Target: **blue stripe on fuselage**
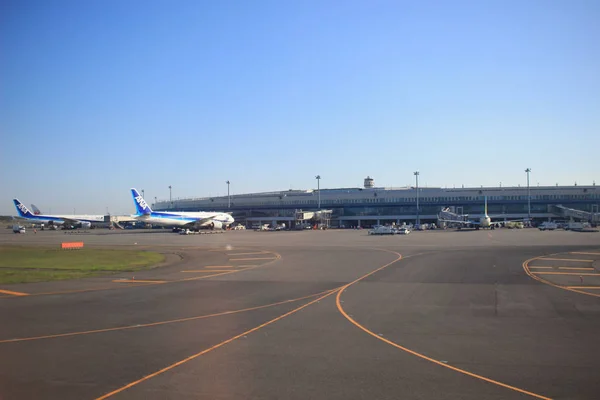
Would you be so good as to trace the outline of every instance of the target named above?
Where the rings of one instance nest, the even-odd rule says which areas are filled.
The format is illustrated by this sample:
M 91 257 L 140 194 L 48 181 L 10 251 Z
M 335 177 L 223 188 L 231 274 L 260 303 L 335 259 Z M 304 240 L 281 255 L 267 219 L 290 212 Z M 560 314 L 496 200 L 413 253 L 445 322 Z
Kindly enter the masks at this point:
M 208 217 L 203 218 L 199 217 L 190 217 L 182 216 L 177 214 L 162 213 L 153 212 L 149 214 L 137 214 L 138 218 L 139 216 L 143 222 L 145 216 L 150 218 L 181 221 L 189 223 L 193 223 L 203 219 L 207 219 Z M 227 220 L 220 219 L 216 217 L 209 219 L 219 222 L 226 223 L 229 221 Z

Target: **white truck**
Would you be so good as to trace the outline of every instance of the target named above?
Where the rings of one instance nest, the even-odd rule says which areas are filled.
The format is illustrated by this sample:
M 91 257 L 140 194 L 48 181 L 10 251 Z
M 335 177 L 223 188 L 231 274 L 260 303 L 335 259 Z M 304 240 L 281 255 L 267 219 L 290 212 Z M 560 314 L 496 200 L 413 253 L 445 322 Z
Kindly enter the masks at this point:
M 13 233 L 20 233 L 25 234 L 26 232 L 26 230 L 24 226 L 18 225 L 13 225 L 12 229 L 13 231 Z
M 387 226 L 378 226 L 368 231 L 369 236 L 370 235 L 394 235 L 396 234 L 396 230 L 394 228 Z
M 540 231 L 549 230 L 554 230 L 558 228 L 558 225 L 554 222 L 548 221 L 546 221 L 544 222 L 538 226 L 538 228 Z
M 568 222 L 568 223 L 564 225 L 564 230 L 572 230 L 576 231 L 584 229 L 586 226 L 587 225 L 581 222 Z

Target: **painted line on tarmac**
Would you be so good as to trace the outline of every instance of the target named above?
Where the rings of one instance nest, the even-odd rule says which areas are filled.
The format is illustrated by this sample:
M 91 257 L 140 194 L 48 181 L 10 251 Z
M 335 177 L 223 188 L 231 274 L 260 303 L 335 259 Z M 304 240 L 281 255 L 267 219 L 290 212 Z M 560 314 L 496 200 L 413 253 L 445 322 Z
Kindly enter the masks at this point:
M 0 293 L 7 294 L 13 296 L 26 296 L 30 295 L 28 293 L 12 291 L 8 290 L 0 289 Z
M 267 254 L 267 252 L 245 252 L 243 253 L 235 253 L 227 254 L 227 256 L 231 256 L 248 255 L 265 254 Z
M 532 262 L 540 259 L 545 256 L 539 256 L 527 260 L 522 263 L 522 266 L 526 274 L 533 279 L 541 283 L 543 283 L 553 287 L 577 293 L 595 297 L 600 297 L 600 294 L 586 292 L 582 290 L 576 289 L 574 287 L 564 286 L 559 285 L 552 282 L 542 277 L 537 275 L 536 272 L 530 271 L 528 264 Z M 549 256 L 555 255 L 562 254 L 560 253 L 554 253 Z
M 569 270 L 595 270 L 594 268 L 590 267 L 558 267 L 558 269 Z
M 600 257 L 600 252 L 570 252 L 570 254 L 574 254 L 587 255 L 599 255 Z
M 206 266 L 203 268 L 210 269 L 229 269 L 236 268 L 236 266 Z
M 556 258 L 539 258 L 539 260 L 543 260 L 562 261 L 583 262 L 594 262 L 594 260 L 586 259 L 574 259 Z
M 27 294 L 27 296 L 41 296 L 50 295 L 69 294 L 108 290 L 127 289 L 134 287 L 155 285 L 159 283 L 144 283 L 136 280 L 129 285 L 121 286 L 108 286 L 96 288 L 90 288 L 48 292 L 32 293 Z M 257 268 L 266 266 L 275 262 L 282 258 L 280 254 L 272 251 L 268 252 L 277 256 L 270 261 L 262 264 L 255 264 L 248 268 L 229 271 L 224 271 L 224 272 L 212 275 L 206 275 L 199 277 L 195 277 L 169 281 L 166 283 L 172 283 L 205 279 L 233 273 Z M 0 296 L 0 299 L 6 299 L 15 298 L 18 296 L 12 295 L 8 295 L 6 296 Z M 224 251 L 221 249 L 217 251 Z
M 108 286 L 96 288 L 76 289 L 72 290 L 58 291 L 51 292 L 31 293 L 27 296 L 43 296 L 48 295 L 67 294 L 80 293 L 98 291 L 113 290 L 127 288 L 142 286 L 149 286 L 154 284 L 147 284 L 141 283 L 139 284 L 133 284 L 126 286 Z M 0 299 L 7 298 L 13 298 L 16 296 L 0 296 Z
M 567 288 L 572 289 L 582 289 L 591 290 L 600 289 L 600 286 L 567 286 Z
M 170 281 L 160 280 L 144 280 L 126 279 L 116 279 L 118 280 L 114 280 L 111 282 L 120 283 L 134 283 L 138 282 L 143 283 L 148 283 L 161 284 L 169 282 Z
M 600 276 L 600 273 L 587 273 L 567 272 L 541 272 L 533 271 L 532 274 L 541 275 L 558 275 L 579 276 Z
M 384 250 L 398 255 L 397 259 L 381 268 L 344 286 L 337 292 L 336 299 L 336 305 L 338 310 L 347 320 L 360 329 L 373 337 L 401 350 L 425 360 L 429 361 L 435 364 L 483 381 L 515 391 L 534 397 L 545 400 L 551 400 L 550 398 L 531 392 L 497 381 L 491 379 L 448 364 L 434 359 L 400 345 L 392 341 L 378 335 L 359 323 L 346 313 L 341 304 L 341 296 L 346 289 L 356 283 L 375 272 L 388 266 L 402 259 L 401 254 L 390 250 Z M 421 254 L 415 254 L 410 256 L 404 257 L 405 259 L 411 257 L 416 256 Z
M 179 271 L 182 273 L 216 273 L 229 272 L 227 271 L 222 270 L 216 269 L 218 270 L 187 270 Z M 242 271 L 245 269 L 238 269 L 234 271 Z
M 324 299 L 350 285 L 350 284 L 334 289 L 316 299 L 280 316 L 231 338 L 182 360 L 168 366 L 151 374 L 147 375 L 136 381 L 130 383 L 102 396 L 97 398 L 96 400 L 103 400 L 122 392 L 136 385 L 168 371 L 216 349 L 258 330 L 280 320 Z M 351 284 L 367 277 L 377 272 L 398 261 L 401 257 L 371 272 L 352 282 Z
M 161 321 L 150 323 L 124 326 L 84 331 L 71 332 L 58 334 L 47 335 L 32 337 L 19 338 L 0 340 L 0 344 L 48 339 L 85 335 L 91 334 L 134 329 L 157 326 L 191 321 L 245 312 L 272 307 L 276 306 L 308 299 L 309 298 L 320 296 L 324 294 L 330 294 L 338 289 L 340 287 L 301 297 L 254 307 L 211 314 L 183 318 Z
M 271 260 L 278 259 L 275 257 L 267 257 L 265 258 L 233 258 L 228 260 L 231 261 L 240 261 L 257 260 Z
M 555 267 L 549 266 L 532 266 L 528 268 L 544 269 L 552 269 Z
M 219 348 L 238 339 L 261 329 L 295 313 L 335 293 L 339 288 L 331 291 L 305 304 L 290 311 L 242 333 L 219 343 L 211 347 L 201 351 L 151 374 L 145 376 L 137 380 L 99 397 L 95 400 L 103 400 L 113 396 L 143 382 L 166 372 L 190 361 L 203 355 Z

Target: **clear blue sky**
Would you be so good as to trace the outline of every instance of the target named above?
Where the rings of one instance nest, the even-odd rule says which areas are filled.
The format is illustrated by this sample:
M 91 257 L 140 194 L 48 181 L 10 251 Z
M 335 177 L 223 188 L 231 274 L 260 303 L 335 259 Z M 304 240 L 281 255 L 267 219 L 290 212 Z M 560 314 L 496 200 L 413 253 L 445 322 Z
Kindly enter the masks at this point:
M 322 187 L 360 186 L 364 177 L 371 174 L 380 186 L 402 186 L 413 182 L 412 172 L 420 169 L 423 186 L 526 184 L 525 167 L 532 167 L 532 184 L 600 184 L 600 1 L 439 1 L 435 2 L 369 1 L 59 1 L 3 0 L 0 4 L 0 67 L 1 191 L 0 214 L 15 214 L 12 197 L 54 212 L 121 213 L 134 212 L 129 187 L 144 189 L 148 200 L 168 198 L 170 184 L 175 197 L 226 194 L 228 179 L 233 193 L 316 187 L 315 175 L 320 173 Z

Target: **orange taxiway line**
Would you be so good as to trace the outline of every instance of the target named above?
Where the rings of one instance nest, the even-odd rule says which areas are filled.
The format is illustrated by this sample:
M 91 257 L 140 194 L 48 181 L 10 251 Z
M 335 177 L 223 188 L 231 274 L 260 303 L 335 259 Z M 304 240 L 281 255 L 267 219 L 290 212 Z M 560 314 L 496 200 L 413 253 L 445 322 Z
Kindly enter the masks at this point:
M 216 273 L 227 272 L 225 269 L 225 271 L 221 269 L 222 270 L 218 270 L 184 270 L 179 272 L 186 273 Z M 244 269 L 238 269 L 234 271 L 241 271 Z M 232 270 L 231 272 L 233 272 Z
M 339 312 L 349 321 L 354 325 L 371 336 L 403 351 L 438 365 L 477 379 L 490 383 L 537 398 L 545 400 L 551 400 L 550 398 L 509 385 L 453 366 L 431 358 L 382 337 L 373 332 L 359 323 L 346 313 L 341 304 L 341 295 L 347 288 L 363 279 L 365 277 L 362 277 L 344 286 L 337 292 L 336 299 L 336 305 Z M 396 260 L 380 269 L 384 268 L 398 261 L 403 257 L 400 254 L 390 250 L 385 250 L 400 256 Z
M 113 290 L 136 287 L 139 286 L 148 286 L 157 284 L 159 283 L 144 283 L 136 280 L 129 285 L 123 286 L 110 286 L 93 288 L 89 288 L 68 290 L 36 293 L 30 293 L 26 296 L 41 296 L 48 295 L 69 294 L 89 292 L 96 291 Z M 165 282 L 166 283 L 171 283 L 188 281 L 193 280 L 199 280 L 228 274 L 240 271 L 266 266 L 281 259 L 281 255 L 272 251 L 268 251 L 276 256 L 275 258 L 268 262 L 261 264 L 252 265 L 248 268 L 232 271 L 226 271 L 212 275 L 207 275 L 199 277 L 195 277 L 187 278 Z M 4 296 L 0 296 L 0 299 L 8 299 L 18 297 L 14 295 L 8 295 Z M 225 249 L 219 249 L 217 250 L 207 250 L 210 251 L 222 251 Z
M 28 293 L 18 292 L 8 290 L 0 289 L 0 293 L 6 294 L 14 296 L 26 296 L 30 295 Z
M 551 272 L 533 271 L 530 273 L 538 275 L 560 275 L 579 276 L 600 276 L 600 273 L 588 273 L 568 272 Z
M 545 284 L 561 289 L 566 290 L 577 293 L 595 297 L 600 297 L 600 294 L 586 292 L 581 290 L 576 289 L 572 287 L 558 285 L 540 276 L 537 276 L 535 272 L 530 271 L 528 264 L 533 261 L 537 260 L 542 256 L 538 256 L 540 257 L 535 257 L 527 260 L 522 263 L 522 266 L 526 274 L 533 279 Z M 559 252 L 554 254 L 560 254 Z
M 567 286 L 567 288 L 572 289 L 582 289 L 591 290 L 600 289 L 600 286 Z
M 143 324 L 116 327 L 84 331 L 72 332 L 57 334 L 32 337 L 19 338 L 0 340 L 0 344 L 5 343 L 9 343 L 47 339 L 75 336 L 124 330 L 143 328 L 184 322 L 234 314 L 272 307 L 276 306 L 308 299 L 339 290 L 340 287 L 336 288 L 298 298 L 286 300 L 282 301 L 254 307 L 211 314 L 176 319 Z
M 271 324 L 280 320 L 324 299 L 350 285 L 350 284 L 334 289 L 312 301 L 301 306 L 291 311 L 249 330 L 193 355 L 187 358 L 170 365 L 162 369 L 139 379 L 102 396 L 97 398 L 96 400 L 103 400 L 122 392 L 136 385 L 177 367 L 200 356 L 225 345 Z M 383 269 L 399 260 L 401 257 L 371 272 L 352 282 L 351 284 L 367 277 Z M 281 258 L 279 255 L 277 259 Z
M 586 259 L 574 259 L 556 258 L 539 258 L 539 260 L 561 261 L 583 262 L 594 262 L 594 260 Z
M 251 333 L 259 330 L 297 312 L 333 294 L 337 289 L 333 289 L 333 290 L 303 305 L 253 328 L 204 350 L 168 366 L 151 374 L 145 376 L 120 388 L 99 397 L 95 400 L 103 400 L 122 392 L 136 385 L 152 378 L 177 367 L 192 360 L 232 342 Z

